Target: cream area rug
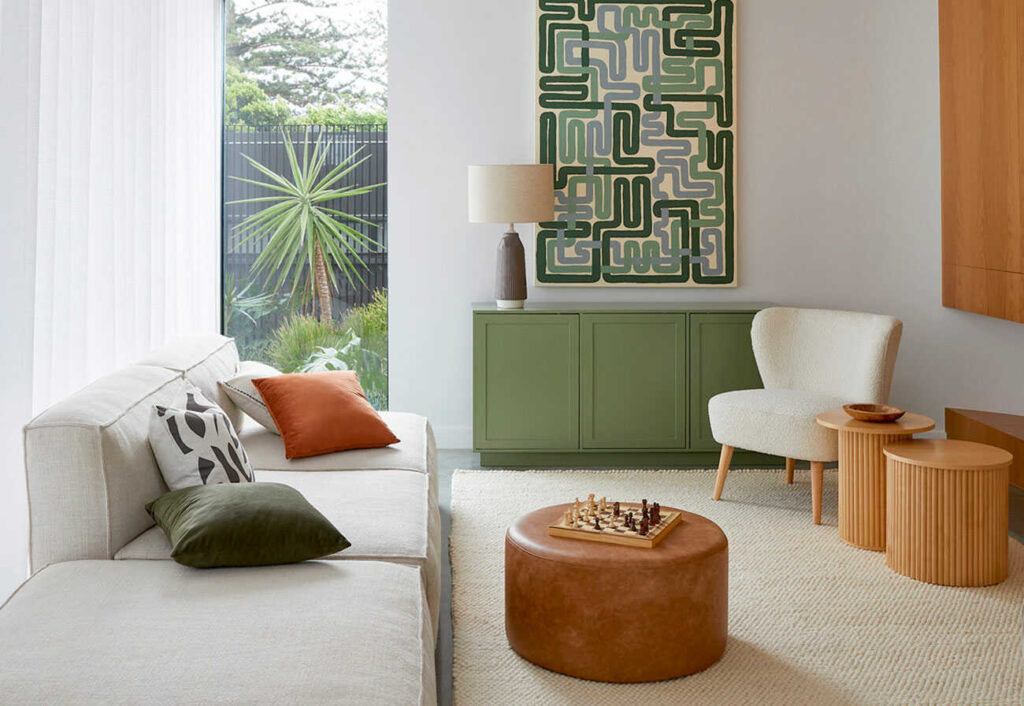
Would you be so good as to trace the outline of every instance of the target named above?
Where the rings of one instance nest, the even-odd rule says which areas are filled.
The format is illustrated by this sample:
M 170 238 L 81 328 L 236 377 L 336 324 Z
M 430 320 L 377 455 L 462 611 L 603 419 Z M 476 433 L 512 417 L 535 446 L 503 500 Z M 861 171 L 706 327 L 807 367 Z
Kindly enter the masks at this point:
M 456 705 L 503 704 L 579 704 L 589 706 L 636 704 L 1024 704 L 1021 607 L 1024 596 L 1024 546 L 1010 539 L 1010 578 L 1001 585 L 983 588 L 940 587 L 915 581 L 888 570 L 883 553 L 860 550 L 840 542 L 837 525 L 837 473 L 825 472 L 823 526 L 812 525 L 809 475 L 798 471 L 795 485 L 786 485 L 782 471 L 731 471 L 721 502 L 711 501 L 715 473 L 708 471 L 457 471 L 453 477 L 451 551 L 453 578 L 454 690 Z M 718 523 L 729 539 L 729 643 L 721 661 L 702 673 L 671 681 L 634 685 L 606 684 L 575 679 L 548 671 L 523 660 L 508 647 L 504 631 L 504 529 L 518 515 L 543 506 L 565 502 L 590 493 L 618 500 L 648 499 L 703 515 Z

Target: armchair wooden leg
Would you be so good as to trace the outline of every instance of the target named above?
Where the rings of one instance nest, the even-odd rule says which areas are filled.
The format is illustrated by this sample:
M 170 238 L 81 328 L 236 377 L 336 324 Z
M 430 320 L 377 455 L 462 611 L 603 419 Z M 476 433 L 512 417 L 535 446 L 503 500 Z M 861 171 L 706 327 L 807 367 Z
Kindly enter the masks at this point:
M 811 462 L 812 511 L 814 524 L 821 524 L 822 489 L 824 462 Z
M 720 459 L 713 498 L 717 502 L 721 496 L 725 480 L 728 473 L 729 467 L 733 453 L 734 447 L 726 445 L 722 445 Z
M 794 481 L 795 459 L 786 457 L 786 482 L 793 485 Z

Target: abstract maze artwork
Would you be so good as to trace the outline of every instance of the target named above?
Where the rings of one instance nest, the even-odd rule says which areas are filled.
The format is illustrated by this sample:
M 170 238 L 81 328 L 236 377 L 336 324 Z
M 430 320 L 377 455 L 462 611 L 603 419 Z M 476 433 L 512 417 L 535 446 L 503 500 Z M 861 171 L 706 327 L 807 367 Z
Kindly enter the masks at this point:
M 658 286 L 736 286 L 736 239 L 734 182 L 735 134 L 734 2 L 730 0 L 700 0 L 608 2 L 597 0 L 537 0 L 538 63 L 537 88 L 539 162 L 555 165 L 555 221 L 541 224 L 537 231 L 536 256 L 537 283 L 553 285 Z

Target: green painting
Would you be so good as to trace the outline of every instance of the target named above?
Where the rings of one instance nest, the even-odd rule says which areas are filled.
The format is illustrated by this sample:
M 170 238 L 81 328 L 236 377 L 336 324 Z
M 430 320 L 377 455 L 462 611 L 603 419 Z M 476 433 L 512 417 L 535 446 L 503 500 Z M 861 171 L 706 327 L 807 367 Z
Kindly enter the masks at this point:
M 537 128 L 539 161 L 555 167 L 555 221 L 539 225 L 536 242 L 537 284 L 577 286 L 736 286 L 735 171 L 735 6 L 733 0 L 685 0 L 673 2 L 603 2 L 599 0 L 537 0 Z

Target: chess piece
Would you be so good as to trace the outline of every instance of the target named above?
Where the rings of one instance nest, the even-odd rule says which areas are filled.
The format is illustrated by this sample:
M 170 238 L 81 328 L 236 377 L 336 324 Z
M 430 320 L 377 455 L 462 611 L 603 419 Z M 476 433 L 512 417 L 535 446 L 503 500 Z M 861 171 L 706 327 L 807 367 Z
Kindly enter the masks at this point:
M 642 509 L 646 511 L 648 508 L 648 502 L 646 498 L 645 498 L 643 499 L 642 500 Z
M 649 523 L 647 518 L 645 518 L 641 521 L 639 533 L 642 536 L 646 536 L 649 531 Z
M 599 516 L 595 515 L 594 517 L 593 524 L 595 530 L 601 530 L 600 520 Z
M 613 506 L 613 516 L 615 517 L 619 517 L 620 515 L 620 504 L 619 502 L 615 502 Z

